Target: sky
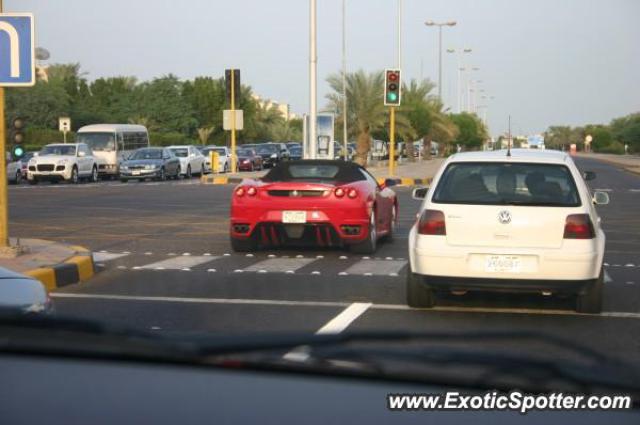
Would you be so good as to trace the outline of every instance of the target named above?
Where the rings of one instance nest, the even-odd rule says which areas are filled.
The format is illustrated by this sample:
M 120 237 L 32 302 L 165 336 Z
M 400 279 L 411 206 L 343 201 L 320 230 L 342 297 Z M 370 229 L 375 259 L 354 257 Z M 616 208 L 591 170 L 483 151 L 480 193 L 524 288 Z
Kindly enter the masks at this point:
M 551 125 L 582 125 L 590 123 L 607 123 L 613 118 L 640 111 L 640 24 L 640 0 L 402 0 L 401 38 L 403 79 L 438 79 L 438 33 L 436 27 L 425 27 L 424 21 L 457 21 L 457 26 L 443 28 L 443 49 L 468 47 L 473 51 L 462 56 L 463 66 L 479 68 L 469 78 L 482 81 L 476 87 L 494 98 L 477 102 L 485 105 L 490 132 L 497 135 L 507 130 L 508 116 L 512 116 L 512 131 L 518 134 L 531 134 L 543 131 Z M 36 24 L 36 45 L 44 47 L 51 52 L 50 63 L 80 63 L 89 80 L 107 76 L 132 75 L 143 81 L 170 73 L 185 79 L 203 75 L 222 77 L 226 68 L 241 68 L 242 83 L 250 85 L 259 96 L 291 105 L 292 112 L 300 114 L 309 110 L 309 0 L 107 0 L 4 0 L 4 12 L 33 12 Z M 396 67 L 397 59 L 397 0 L 347 0 L 347 70 L 373 71 Z M 340 70 L 342 65 L 342 0 L 317 0 L 318 90 L 318 109 L 326 106 L 327 75 Z M 443 97 L 447 107 L 457 111 L 457 53 L 443 54 Z

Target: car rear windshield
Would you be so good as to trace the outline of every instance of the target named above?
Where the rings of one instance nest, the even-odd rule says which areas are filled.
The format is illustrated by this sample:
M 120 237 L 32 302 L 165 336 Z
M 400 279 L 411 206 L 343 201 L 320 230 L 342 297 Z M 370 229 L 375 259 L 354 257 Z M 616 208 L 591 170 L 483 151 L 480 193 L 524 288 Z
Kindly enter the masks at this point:
M 490 205 L 560 206 L 565 207 L 580 206 L 580 200 L 574 180 L 568 168 L 564 165 L 527 163 L 466 162 L 462 163 L 451 163 L 447 168 L 440 179 L 431 202 L 440 203 Z
M 326 181 L 333 182 L 348 183 L 356 181 L 365 180 L 364 175 L 356 165 L 346 163 L 343 165 L 335 163 L 312 163 L 295 162 L 281 164 L 271 170 L 262 180 L 267 182 L 282 181 Z

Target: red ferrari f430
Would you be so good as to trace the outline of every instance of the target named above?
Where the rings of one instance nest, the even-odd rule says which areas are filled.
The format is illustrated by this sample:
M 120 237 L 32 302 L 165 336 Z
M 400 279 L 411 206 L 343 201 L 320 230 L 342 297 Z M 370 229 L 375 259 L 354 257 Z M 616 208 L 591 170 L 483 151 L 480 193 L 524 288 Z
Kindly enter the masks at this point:
M 231 202 L 230 235 L 232 247 L 235 251 L 249 251 L 264 247 L 311 245 L 323 247 L 348 247 L 354 253 L 369 254 L 375 252 L 378 241 L 382 238 L 392 238 L 398 214 L 398 202 L 395 192 L 387 187 L 394 183 L 390 179 L 381 185 L 362 167 L 354 163 L 329 160 L 300 160 L 282 162 L 260 179 L 246 179 L 234 189 Z

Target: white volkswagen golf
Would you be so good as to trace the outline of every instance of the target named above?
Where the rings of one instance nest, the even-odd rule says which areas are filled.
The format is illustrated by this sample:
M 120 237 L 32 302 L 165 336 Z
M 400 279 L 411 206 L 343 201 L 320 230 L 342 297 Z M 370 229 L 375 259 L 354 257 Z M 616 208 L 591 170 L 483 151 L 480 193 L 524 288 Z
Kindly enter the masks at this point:
M 517 150 L 510 151 L 472 152 L 450 156 L 435 175 L 431 187 L 414 189 L 414 198 L 423 200 L 416 223 L 411 230 L 409 238 L 410 269 L 407 274 L 407 302 L 411 307 L 432 307 L 434 303 L 433 290 L 461 291 L 474 290 L 577 294 L 576 310 L 585 313 L 597 313 L 601 311 L 602 302 L 605 237 L 595 205 L 610 202 L 606 192 L 591 193 L 585 181 L 596 177 L 590 172 L 580 173 L 570 156 L 560 151 Z

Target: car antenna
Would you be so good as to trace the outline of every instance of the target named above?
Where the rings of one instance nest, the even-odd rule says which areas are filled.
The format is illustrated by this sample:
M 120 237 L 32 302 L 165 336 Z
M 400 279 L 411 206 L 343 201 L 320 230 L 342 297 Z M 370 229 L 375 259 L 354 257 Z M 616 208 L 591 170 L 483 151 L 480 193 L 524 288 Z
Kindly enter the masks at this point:
M 511 142 L 512 138 L 511 131 L 511 117 L 509 114 L 508 119 L 508 147 L 506 156 L 509 157 L 511 157 Z

